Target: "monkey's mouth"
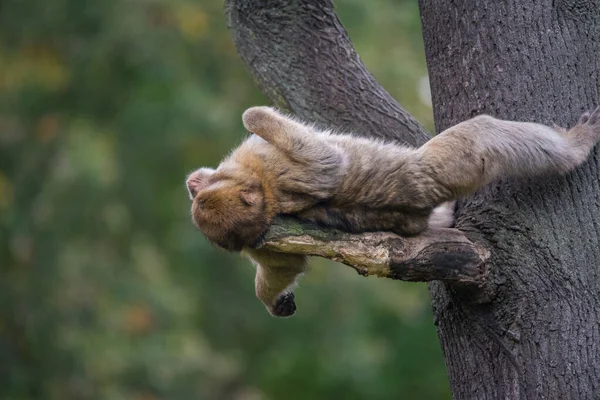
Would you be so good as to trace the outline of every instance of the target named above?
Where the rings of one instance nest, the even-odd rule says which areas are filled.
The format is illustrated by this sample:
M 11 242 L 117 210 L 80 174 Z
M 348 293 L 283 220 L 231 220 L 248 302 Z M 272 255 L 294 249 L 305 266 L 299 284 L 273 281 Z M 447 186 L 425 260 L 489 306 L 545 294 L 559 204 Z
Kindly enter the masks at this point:
M 239 252 L 245 247 L 257 248 L 263 243 L 268 229 L 266 229 L 261 233 L 248 238 L 247 234 L 244 238 L 238 234 L 232 233 L 225 239 L 216 243 L 217 245 L 225 250 L 232 252 Z
M 262 233 L 258 235 L 257 239 L 250 243 L 250 247 L 254 248 L 258 248 L 265 240 L 266 235 L 268 231 L 268 228 L 266 231 L 265 229 Z
M 236 237 L 231 237 L 227 239 L 226 240 L 217 242 L 216 244 L 223 249 L 232 252 L 239 252 L 243 249 L 244 245 L 243 241 Z

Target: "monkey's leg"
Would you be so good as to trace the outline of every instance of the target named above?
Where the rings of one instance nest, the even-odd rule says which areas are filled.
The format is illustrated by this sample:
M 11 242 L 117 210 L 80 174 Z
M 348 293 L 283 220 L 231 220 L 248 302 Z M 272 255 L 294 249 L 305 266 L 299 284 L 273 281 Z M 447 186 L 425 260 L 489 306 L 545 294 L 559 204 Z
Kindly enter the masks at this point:
M 585 161 L 591 149 L 600 139 L 600 106 L 591 115 L 582 117 L 577 125 L 566 133 L 561 129 L 557 130 L 540 124 L 499 120 L 488 116 L 479 116 L 452 127 L 437 136 L 418 149 L 422 171 L 448 190 L 439 192 L 439 198 L 432 199 L 434 205 L 453 198 L 469 194 L 493 180 L 514 176 L 534 176 L 547 173 L 567 173 Z
M 248 256 L 256 266 L 255 288 L 257 297 L 261 300 L 272 316 L 285 317 L 295 314 L 296 306 L 294 299 L 294 295 L 291 290 L 298 276 L 306 270 L 306 257 L 299 255 L 278 253 L 265 250 L 247 249 L 244 249 L 244 255 Z

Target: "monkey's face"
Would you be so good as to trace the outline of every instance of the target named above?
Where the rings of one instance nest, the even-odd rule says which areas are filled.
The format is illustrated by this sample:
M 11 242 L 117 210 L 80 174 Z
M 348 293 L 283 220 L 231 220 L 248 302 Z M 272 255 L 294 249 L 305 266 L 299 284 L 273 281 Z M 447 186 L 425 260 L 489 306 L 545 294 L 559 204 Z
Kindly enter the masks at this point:
M 230 251 L 239 251 L 245 246 L 254 246 L 268 229 L 269 222 L 265 212 L 265 200 L 263 190 L 259 182 L 247 178 L 243 179 L 212 172 L 201 184 L 193 185 L 203 180 L 196 175 L 200 170 L 192 174 L 188 179 L 188 188 L 193 199 L 192 210 L 193 221 L 209 240 L 220 247 Z

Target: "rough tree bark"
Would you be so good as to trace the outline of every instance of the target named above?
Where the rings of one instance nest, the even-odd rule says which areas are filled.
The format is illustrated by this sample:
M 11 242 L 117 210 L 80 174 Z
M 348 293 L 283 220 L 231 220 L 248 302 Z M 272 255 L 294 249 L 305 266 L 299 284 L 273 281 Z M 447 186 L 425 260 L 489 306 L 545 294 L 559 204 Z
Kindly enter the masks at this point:
M 600 399 L 600 158 L 597 150 L 587 163 L 566 177 L 532 181 L 497 182 L 458 204 L 456 234 L 465 235 L 476 249 L 488 249 L 483 285 L 463 286 L 439 274 L 440 281 L 430 284 L 436 322 L 455 399 Z M 503 118 L 572 125 L 584 109 L 590 109 L 600 101 L 600 5 L 598 0 L 504 0 L 468 0 L 460 2 L 421 0 L 420 4 L 437 131 L 482 112 Z M 226 11 L 238 51 L 258 83 L 275 104 L 307 119 L 336 126 L 367 136 L 383 136 L 418 146 L 427 139 L 421 126 L 384 91 L 362 65 L 335 14 L 330 0 L 227 0 Z
M 566 177 L 536 182 L 515 181 L 492 185 L 466 201 L 459 207 L 457 225 L 474 242 L 491 244 L 490 280 L 497 285 L 497 294 L 490 302 L 478 304 L 453 292 L 451 287 L 436 283 L 431 285 L 435 316 L 455 398 L 600 399 L 600 176 L 598 147 L 595 153 L 586 164 Z M 600 5 L 599 1 L 551 0 L 520 1 L 471 0 L 460 2 L 421 0 L 420 4 L 436 125 L 439 130 L 480 113 L 490 113 L 502 118 L 572 125 L 583 110 L 591 108 L 600 101 Z

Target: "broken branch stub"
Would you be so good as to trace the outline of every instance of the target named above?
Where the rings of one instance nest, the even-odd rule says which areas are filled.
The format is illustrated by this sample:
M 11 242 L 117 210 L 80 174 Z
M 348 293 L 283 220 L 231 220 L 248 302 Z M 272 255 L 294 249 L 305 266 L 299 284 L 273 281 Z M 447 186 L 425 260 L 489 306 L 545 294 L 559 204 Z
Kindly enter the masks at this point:
M 371 275 L 408 281 L 429 281 L 438 280 L 456 284 L 469 285 L 479 285 L 483 283 L 485 272 L 484 264 L 489 255 L 486 250 L 475 245 L 460 231 L 456 229 L 442 228 L 430 229 L 417 236 L 411 237 L 403 237 L 387 232 L 375 232 L 352 234 L 333 229 L 320 227 L 291 218 L 280 217 L 276 219 L 258 248 L 264 248 L 272 251 L 322 257 L 343 263 L 353 268 L 363 276 Z

